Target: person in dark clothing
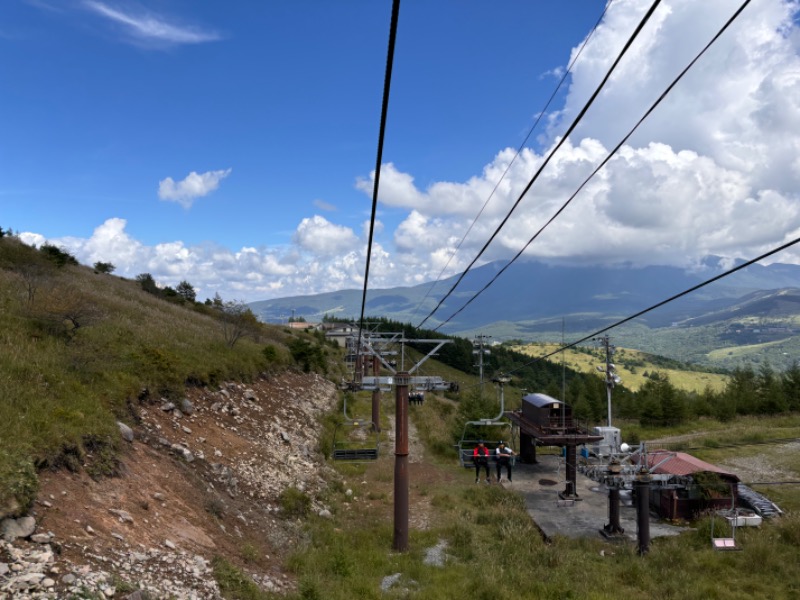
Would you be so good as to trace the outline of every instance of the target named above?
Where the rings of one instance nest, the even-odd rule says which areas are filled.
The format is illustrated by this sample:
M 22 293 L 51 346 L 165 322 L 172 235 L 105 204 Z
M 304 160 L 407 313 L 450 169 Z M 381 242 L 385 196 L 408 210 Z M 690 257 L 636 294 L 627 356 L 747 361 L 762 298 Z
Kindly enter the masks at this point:
M 473 460 L 476 472 L 476 478 L 475 482 L 478 483 L 480 479 L 480 472 L 481 468 L 485 468 L 486 479 L 486 483 L 490 483 L 489 458 L 489 451 L 485 446 L 483 440 L 480 440 L 473 451 Z
M 496 465 L 496 469 L 497 481 L 499 482 L 501 478 L 501 470 L 504 465 L 507 473 L 507 478 L 510 483 L 512 481 L 511 468 L 511 459 L 515 454 L 513 450 L 505 444 L 505 442 L 501 440 L 495 451 L 497 460 Z

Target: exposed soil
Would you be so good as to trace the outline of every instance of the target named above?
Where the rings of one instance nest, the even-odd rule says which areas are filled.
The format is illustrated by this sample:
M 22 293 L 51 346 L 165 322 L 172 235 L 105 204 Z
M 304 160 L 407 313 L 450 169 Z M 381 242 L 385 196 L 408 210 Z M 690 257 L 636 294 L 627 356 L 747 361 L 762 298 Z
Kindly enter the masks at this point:
M 119 476 L 94 480 L 85 472 L 51 471 L 40 474 L 41 489 L 33 512 L 37 522 L 37 532 L 52 532 L 55 555 L 48 574 L 55 582 L 51 597 L 61 597 L 76 583 L 63 580 L 65 574 L 108 573 L 117 587 L 102 588 L 106 596 L 122 598 L 132 589 L 148 589 L 153 597 L 206 598 L 220 597 L 208 565 L 219 555 L 248 573 L 264 589 L 287 592 L 297 587 L 292 575 L 285 567 L 284 559 L 302 538 L 302 527 L 296 517 L 287 518 L 280 508 L 280 494 L 292 486 L 315 499 L 310 510 L 323 514 L 329 509 L 321 501 L 330 482 L 341 479 L 319 451 L 317 417 L 333 408 L 337 395 L 332 383 L 312 375 L 287 373 L 246 385 L 229 382 L 218 391 L 201 388 L 188 389 L 183 411 L 161 398 L 149 398 L 136 408 L 141 420 L 135 427 L 135 441 L 125 443 Z M 382 434 L 381 457 L 359 481 L 343 482 L 354 496 L 343 508 L 365 518 L 392 520 L 393 505 L 394 424 Z M 430 528 L 430 499 L 423 490 L 455 475 L 428 464 L 412 423 L 409 438 L 409 500 L 414 509 L 408 518 L 411 529 Z M 34 545 L 17 539 L 16 546 Z M 11 562 L 0 553 L 0 562 Z

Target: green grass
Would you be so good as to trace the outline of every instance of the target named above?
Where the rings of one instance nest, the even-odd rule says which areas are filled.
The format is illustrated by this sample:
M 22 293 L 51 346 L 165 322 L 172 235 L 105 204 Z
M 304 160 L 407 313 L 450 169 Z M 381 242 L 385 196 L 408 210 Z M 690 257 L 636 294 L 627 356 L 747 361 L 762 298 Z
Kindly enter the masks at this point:
M 422 530 L 411 528 L 408 553 L 394 552 L 391 516 L 392 457 L 386 456 L 355 474 L 348 465 L 335 465 L 356 496 L 372 502 L 347 500 L 342 493 L 331 494 L 327 500 L 333 503 L 334 520 L 310 518 L 306 521 L 307 542 L 292 555 L 288 564 L 299 583 L 298 591 L 285 597 L 289 600 L 362 598 L 485 599 L 503 597 L 604 600 L 631 597 L 665 599 L 709 599 L 792 598 L 800 595 L 800 567 L 794 559 L 800 547 L 800 503 L 796 500 L 783 505 L 788 515 L 753 529 L 745 528 L 736 533 L 742 552 L 720 553 L 711 548 L 711 521 L 707 516 L 694 523 L 694 528 L 679 536 L 653 539 L 648 555 L 638 556 L 634 543 L 609 544 L 600 539 L 575 540 L 557 537 L 545 544 L 518 495 L 497 486 L 474 486 L 455 461 L 454 453 L 430 451 L 447 440 L 457 411 L 450 400 L 430 397 L 423 406 L 412 409 L 411 417 L 425 442 L 429 466 L 443 475 L 425 486 L 430 528 Z M 699 433 L 688 444 L 704 446 L 710 439 L 719 444 L 800 435 L 800 414 L 781 417 L 737 419 L 728 423 L 705 421 L 681 428 L 638 431 L 647 438 Z M 448 560 L 443 567 L 425 565 L 426 550 L 445 539 Z M 718 457 L 747 456 L 753 446 L 739 446 L 709 449 Z M 800 468 L 800 458 L 786 455 L 784 467 Z M 398 578 L 388 591 L 380 591 L 386 577 Z M 780 503 L 773 487 L 765 492 Z M 412 502 L 411 517 L 419 508 Z M 786 496 L 798 494 L 786 488 Z
M 460 485 L 459 489 L 436 491 L 437 526 L 425 531 L 411 531 L 408 553 L 393 552 L 390 524 L 361 518 L 336 522 L 309 521 L 310 540 L 289 559 L 289 566 L 299 582 L 299 590 L 287 599 L 324 598 L 334 600 L 354 598 L 419 598 L 430 599 L 519 597 L 532 598 L 584 598 L 607 599 L 623 597 L 718 599 L 789 598 L 800 589 L 800 569 L 794 560 L 800 543 L 800 521 L 793 515 L 755 530 L 740 530 L 738 540 L 743 552 L 724 554 L 711 549 L 709 519 L 699 521 L 696 529 L 676 538 L 657 538 L 646 556 L 638 556 L 634 544 L 610 545 L 598 539 L 576 540 L 557 538 L 548 544 L 543 541 L 517 495 L 499 488 Z M 448 560 L 443 568 L 424 564 L 426 550 L 441 541 L 446 539 Z M 387 592 L 381 592 L 381 582 L 393 575 L 399 579 Z
M 411 483 L 430 510 L 427 529 L 411 528 L 409 552 L 394 552 L 392 521 L 393 458 L 384 432 L 381 459 L 370 465 L 337 464 L 322 500 L 331 508 L 333 519 L 323 519 L 305 511 L 306 500 L 295 491 L 284 497 L 287 518 L 302 517 L 305 530 L 299 546 L 287 561 L 299 589 L 285 596 L 261 591 L 231 560 L 257 561 L 255 547 L 244 545 L 239 557 L 217 557 L 213 563 L 214 575 L 226 598 L 290 600 L 372 598 L 468 599 L 477 600 L 503 598 L 602 599 L 611 598 L 700 599 L 791 598 L 800 596 L 800 567 L 794 559 L 800 550 L 800 516 L 796 490 L 769 488 L 769 496 L 780 495 L 790 510 L 786 517 L 740 533 L 742 552 L 722 554 L 711 550 L 709 521 L 699 520 L 695 529 L 678 537 L 654 540 L 649 555 L 638 557 L 633 544 L 609 545 L 599 539 L 544 542 L 518 496 L 497 486 L 471 486 L 471 474 L 457 466 L 451 443 L 458 409 L 454 401 L 429 397 L 422 407 L 410 407 L 411 416 L 427 446 L 429 464 L 440 476 L 424 484 Z M 0 338 L 5 352 L 0 371 L 0 507 L 8 507 L 13 498 L 23 507 L 35 497 L 37 468 L 50 464 L 82 469 L 96 457 L 98 475 L 113 469 L 117 420 L 129 420 L 138 401 L 180 397 L 187 383 L 215 385 L 228 379 L 247 380 L 261 372 L 289 365 L 288 330 L 264 327 L 259 340 L 245 339 L 228 349 L 214 317 L 196 309 L 169 303 L 141 291 L 135 282 L 72 267 L 46 273 L 38 282 L 43 298 L 74 300 L 92 315 L 78 330 L 36 313 L 27 301 L 24 278 L 0 266 Z M 623 431 L 644 439 L 700 432 L 690 443 L 702 443 L 709 459 L 721 453 L 744 455 L 756 446 L 723 448 L 729 442 L 800 436 L 800 416 L 766 419 L 739 419 L 727 424 L 705 421 L 670 430 L 636 429 L 622 423 Z M 444 567 L 425 565 L 426 550 L 445 539 L 448 559 Z M 476 379 L 438 369 L 432 360 L 426 372 L 471 385 Z M 394 398 L 383 395 L 381 425 L 387 431 Z M 355 414 L 369 413 L 369 399 L 360 393 L 351 406 Z M 800 465 L 793 455 L 772 459 L 797 473 Z M 343 417 L 339 412 L 324 421 L 324 438 Z M 399 574 L 399 581 L 384 593 L 380 588 L 385 578 Z M 506 388 L 509 409 L 519 391 Z M 220 508 L 209 506 L 210 519 Z M 412 516 L 421 507 L 411 503 Z M 275 349 L 265 355 L 265 344 Z

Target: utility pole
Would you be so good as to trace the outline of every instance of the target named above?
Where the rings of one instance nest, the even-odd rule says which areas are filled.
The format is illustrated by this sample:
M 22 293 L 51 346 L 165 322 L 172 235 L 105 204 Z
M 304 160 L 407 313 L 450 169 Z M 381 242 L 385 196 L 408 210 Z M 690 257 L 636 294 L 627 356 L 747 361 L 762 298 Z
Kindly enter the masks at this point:
M 605 351 L 605 367 L 597 366 L 598 370 L 605 373 L 605 378 L 607 394 L 607 426 L 611 428 L 612 424 L 611 393 L 615 385 L 621 382 L 621 378 L 616 373 L 616 369 L 615 364 L 611 362 L 613 354 L 616 354 L 616 347 L 610 344 L 609 336 L 606 335 L 600 338 L 594 338 L 594 340 L 599 342 Z
M 395 414 L 396 424 L 395 447 L 394 496 L 394 528 L 393 549 L 400 552 L 408 551 L 409 533 L 409 483 L 408 460 L 409 449 L 408 420 L 408 398 L 409 372 L 398 372 L 395 376 L 395 393 L 396 407 Z
M 479 368 L 480 392 L 482 398 L 483 394 L 484 380 L 484 355 L 490 355 L 490 350 L 484 348 L 486 341 L 492 337 L 490 336 L 479 334 L 473 341 L 473 349 L 472 353 L 477 356 L 477 363 L 473 365 Z

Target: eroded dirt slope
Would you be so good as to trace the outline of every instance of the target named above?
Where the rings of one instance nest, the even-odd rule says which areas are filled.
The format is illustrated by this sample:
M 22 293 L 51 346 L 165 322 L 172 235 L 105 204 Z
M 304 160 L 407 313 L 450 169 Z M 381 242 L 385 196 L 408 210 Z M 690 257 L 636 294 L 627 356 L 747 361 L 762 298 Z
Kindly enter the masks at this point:
M 180 402 L 150 397 L 137 406 L 141 421 L 133 426 L 134 440 L 125 443 L 120 476 L 96 481 L 84 473 L 50 472 L 41 475 L 41 490 L 32 515 L 36 520 L 35 536 L 4 543 L 0 557 L 0 598 L 48 597 L 59 598 L 85 590 L 102 593 L 107 597 L 125 598 L 140 589 L 157 598 L 219 598 L 211 572 L 211 560 L 218 555 L 232 559 L 266 589 L 289 590 L 295 585 L 283 569 L 282 558 L 298 531 L 296 523 L 279 515 L 279 496 L 292 486 L 316 498 L 334 476 L 317 449 L 318 432 L 317 417 L 336 403 L 335 385 L 317 375 L 288 372 L 248 384 L 226 383 L 218 390 L 191 388 Z M 311 510 L 324 514 L 327 508 L 318 501 Z

